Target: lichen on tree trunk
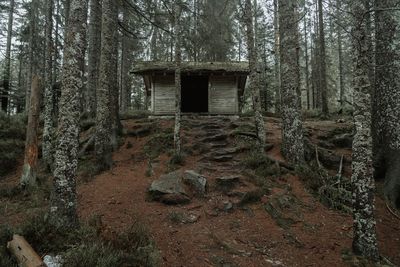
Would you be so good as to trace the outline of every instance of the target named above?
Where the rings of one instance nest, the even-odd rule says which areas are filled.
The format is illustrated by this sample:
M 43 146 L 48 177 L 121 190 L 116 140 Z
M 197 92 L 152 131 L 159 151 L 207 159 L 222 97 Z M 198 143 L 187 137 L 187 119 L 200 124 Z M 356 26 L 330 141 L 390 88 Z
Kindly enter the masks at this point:
M 115 30 L 117 27 L 118 11 L 116 2 L 112 0 L 104 0 L 103 3 L 102 26 L 101 46 L 100 67 L 100 75 L 96 95 L 97 102 L 96 119 L 95 148 L 97 167 L 99 171 L 111 169 L 112 165 L 112 143 L 114 124 L 115 108 L 112 106 L 115 104 L 112 90 L 117 90 L 117 80 L 116 71 L 117 65 L 116 61 L 117 57 L 117 31 Z
M 179 156 L 181 155 L 181 139 L 180 135 L 181 121 L 181 35 L 180 37 L 181 31 L 180 19 L 181 13 L 181 4 L 180 0 L 175 0 L 175 30 L 174 34 L 175 42 L 175 62 L 176 66 L 175 73 L 175 117 L 174 136 L 174 140 L 175 154 Z
M 303 130 L 301 113 L 299 87 L 300 87 L 299 80 L 300 70 L 298 48 L 299 47 L 297 5 L 296 1 L 292 0 L 279 0 L 279 6 L 280 52 L 281 82 L 282 104 L 281 108 L 282 120 L 282 152 L 285 158 L 292 163 L 298 164 L 304 161 L 304 149 Z
M 44 105 L 44 123 L 43 132 L 42 151 L 43 159 L 45 163 L 50 169 L 53 167 L 54 143 L 55 117 L 54 115 L 55 111 L 54 109 L 55 105 L 55 95 L 53 87 L 53 68 L 54 50 L 52 34 L 53 34 L 53 0 L 47 0 L 46 15 L 46 47 L 45 82 Z
M 55 225 L 60 226 L 71 227 L 78 224 L 77 207 L 76 179 L 76 175 L 78 163 L 79 135 L 79 123 L 81 111 L 81 91 L 83 87 L 83 72 L 81 60 L 85 55 L 85 38 L 84 34 L 86 27 L 87 0 L 72 0 L 70 8 L 71 10 L 65 38 L 64 57 L 59 117 L 57 136 L 53 185 L 50 208 L 50 221 Z
M 353 81 L 354 87 L 354 115 L 355 133 L 353 141 L 352 171 L 353 203 L 354 234 L 353 239 L 353 252 L 376 261 L 379 260 L 374 214 L 374 186 L 372 160 L 371 112 L 371 86 L 369 78 L 369 62 L 368 53 L 370 52 L 369 47 L 366 41 L 366 25 L 365 14 L 367 10 L 365 6 L 365 2 L 361 0 L 351 1 L 351 9 L 353 16 L 353 24 L 352 35 L 353 39 L 354 75 Z
M 245 4 L 244 13 L 244 18 L 246 27 L 247 39 L 248 52 L 250 73 L 250 80 L 249 89 L 251 93 L 253 105 L 255 123 L 257 134 L 257 138 L 259 145 L 260 152 L 264 154 L 264 149 L 266 141 L 265 127 L 262 112 L 260 98 L 260 79 L 261 71 L 257 62 L 257 50 L 255 46 L 254 36 L 253 15 L 253 11 L 251 0 L 246 0 Z
M 89 41 L 88 50 L 88 65 L 87 100 L 87 108 L 90 116 L 95 117 L 96 111 L 96 91 L 98 86 L 99 74 L 100 53 L 101 47 L 101 29 L 102 11 L 102 7 L 101 0 L 90 0 L 90 6 L 89 28 L 88 35 L 89 33 L 88 43 Z

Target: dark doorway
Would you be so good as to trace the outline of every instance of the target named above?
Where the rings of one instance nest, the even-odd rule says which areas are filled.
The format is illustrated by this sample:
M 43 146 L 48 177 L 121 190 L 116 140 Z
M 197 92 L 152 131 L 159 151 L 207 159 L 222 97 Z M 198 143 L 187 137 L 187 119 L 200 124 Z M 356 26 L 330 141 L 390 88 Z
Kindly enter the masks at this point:
M 208 76 L 182 76 L 182 87 L 181 96 L 182 100 L 181 111 L 184 113 L 208 113 Z

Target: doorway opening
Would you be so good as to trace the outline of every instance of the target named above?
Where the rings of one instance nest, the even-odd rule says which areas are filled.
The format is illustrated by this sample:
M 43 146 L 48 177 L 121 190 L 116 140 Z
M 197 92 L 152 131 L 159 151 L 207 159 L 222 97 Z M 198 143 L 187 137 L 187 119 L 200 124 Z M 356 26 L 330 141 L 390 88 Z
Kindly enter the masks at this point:
M 184 113 L 208 113 L 208 90 L 209 76 L 182 76 L 181 83 L 181 111 Z

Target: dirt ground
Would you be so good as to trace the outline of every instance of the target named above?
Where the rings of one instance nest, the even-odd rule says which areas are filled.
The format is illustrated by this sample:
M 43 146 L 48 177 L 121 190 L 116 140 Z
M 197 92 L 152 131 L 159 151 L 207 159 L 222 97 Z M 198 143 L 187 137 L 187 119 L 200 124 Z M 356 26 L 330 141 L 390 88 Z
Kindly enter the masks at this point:
M 194 198 L 190 204 L 181 206 L 169 206 L 149 200 L 147 191 L 151 183 L 167 171 L 168 154 L 160 155 L 159 161 L 153 164 L 153 175 L 147 177 L 148 161 L 142 155 L 143 147 L 149 137 L 126 137 L 122 146 L 114 155 L 115 165 L 113 169 L 97 176 L 85 183 L 81 182 L 78 187 L 79 207 L 79 216 L 84 221 L 94 215 L 101 216 L 105 235 L 125 230 L 134 220 L 139 219 L 147 225 L 161 253 L 161 266 L 349 266 L 342 258 L 351 251 L 352 233 L 352 220 L 351 215 L 327 208 L 307 192 L 299 178 L 289 174 L 278 178 L 270 194 L 263 196 L 259 202 L 242 206 L 235 205 L 236 199 L 213 189 L 203 198 Z M 389 212 L 383 200 L 378 196 L 376 203 L 377 229 L 381 254 L 395 264 L 400 265 L 400 221 Z M 289 227 L 282 227 L 265 211 L 265 205 L 289 192 L 300 203 L 290 212 L 295 219 Z M 268 142 L 275 145 L 267 154 L 277 159 L 283 160 L 279 147 L 281 131 L 278 119 L 268 118 L 266 124 L 268 132 Z M 328 131 L 334 128 L 344 126 L 331 121 L 307 121 L 306 126 L 313 131 Z M 0 218 L 0 223 L 17 223 L 24 213 L 13 213 L 13 210 L 2 210 L 6 217 Z M 197 170 L 200 156 L 187 156 L 182 170 Z M 197 219 L 189 223 L 180 223 L 170 219 L 177 215 L 190 216 Z M 204 172 L 211 185 L 220 174 L 215 172 Z M 10 175 L 3 183 L 16 183 L 18 174 Z M 131 120 L 123 122 L 126 129 L 133 127 L 137 122 Z M 221 206 L 228 202 L 234 203 L 234 207 L 225 211 Z M 172 121 L 161 122 L 161 127 L 172 127 Z M 337 152 L 351 156 L 351 151 L 342 148 Z M 192 142 L 188 136 L 186 142 Z M 347 165 L 347 176 L 350 169 Z

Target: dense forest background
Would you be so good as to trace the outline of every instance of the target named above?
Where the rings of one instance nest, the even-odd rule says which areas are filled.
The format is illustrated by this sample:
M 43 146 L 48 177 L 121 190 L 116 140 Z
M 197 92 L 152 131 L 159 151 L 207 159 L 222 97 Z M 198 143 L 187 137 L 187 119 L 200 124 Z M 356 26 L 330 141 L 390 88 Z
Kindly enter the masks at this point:
M 307 262 L 306 253 L 329 240 L 340 236 L 321 258 L 309 252 L 315 265 L 322 265 L 326 255 L 333 264 L 347 253 L 337 250 L 351 247 L 350 260 L 359 264 L 393 264 L 381 255 L 380 248 L 398 263 L 400 258 L 390 246 L 398 246 L 395 220 L 399 220 L 400 196 L 400 0 L 316 0 L 312 1 L 278 0 L 263 1 L 251 0 L 123 0 L 119 1 L 107 0 L 0 0 L 0 175 L 6 175 L 0 186 L 1 222 L 19 225 L 20 219 L 36 208 L 46 212 L 16 230 L 7 227 L 0 229 L 0 264 L 14 264 L 15 260 L 4 246 L 14 231 L 22 233 L 42 251 L 60 252 L 70 266 L 81 266 L 80 258 L 87 257 L 90 266 L 124 266 L 132 260 L 139 265 L 156 266 L 160 259 L 151 236 L 135 223 L 136 218 L 148 217 L 157 242 L 167 251 L 175 248 L 164 241 L 186 242 L 186 249 L 195 243 L 182 237 L 174 239 L 175 230 L 165 239 L 165 229 L 172 229 L 171 223 L 192 225 L 190 232 L 228 222 L 214 218 L 221 216 L 231 219 L 229 230 L 217 233 L 237 237 L 242 219 L 245 231 L 254 231 L 255 240 L 240 241 L 251 253 L 234 248 L 210 231 L 199 241 L 217 244 L 208 251 L 221 253 L 248 266 L 253 252 L 259 263 L 264 261 L 278 266 L 266 251 L 257 250 L 265 229 L 271 229 L 276 241 L 275 256 L 282 258 L 281 252 L 295 255 L 286 259 L 294 266 L 299 258 Z M 195 114 L 182 114 L 182 78 L 186 61 L 205 62 L 245 62 L 248 78 L 238 116 L 199 116 Z M 133 74 L 136 66 L 143 62 L 172 62 L 169 102 L 174 108 L 169 117 L 154 117 L 150 112 L 150 100 L 142 79 Z M 125 230 L 128 222 L 134 227 L 114 238 L 112 232 L 123 227 L 115 220 L 122 213 Z M 82 223 L 95 205 L 102 214 L 89 220 L 87 230 Z M 15 236 L 8 249 L 18 259 L 19 240 Z M 185 261 L 180 250 L 172 251 L 174 263 Z M 193 208 L 203 213 L 187 213 L 184 204 L 199 204 Z M 197 254 L 206 253 L 200 245 L 194 248 Z M 163 216 L 168 220 L 160 227 L 158 216 Z M 246 216 L 258 217 L 255 226 Z M 22 211 L 20 206 L 27 203 L 33 206 Z M 179 207 L 170 210 L 160 203 Z M 38 234 L 44 232 L 47 236 L 42 241 Z M 327 225 L 334 227 L 335 231 L 323 229 Z M 91 254 L 86 253 L 86 247 L 94 248 Z M 192 256 L 185 259 L 202 261 Z
M 9 105 L 3 104 L 3 109 L 11 113 L 20 112 L 26 109 L 26 95 L 29 89 L 33 70 L 45 78 L 46 60 L 51 56 L 51 79 L 53 85 L 60 81 L 60 76 L 66 19 L 69 11 L 69 1 L 14 1 L 12 8 L 9 1 L 1 1 L 1 72 L 6 86 L 7 80 L 5 76 L 9 75 Z M 322 107 L 322 96 L 327 94 L 328 107 L 333 111 L 352 104 L 350 30 L 349 14 L 345 10 L 345 2 L 331 1 L 299 1 L 299 26 L 302 105 L 304 109 L 312 110 Z M 173 14 L 170 1 L 163 1 L 122 1 L 118 16 L 118 82 L 121 99 L 121 111 L 128 108 L 139 109 L 147 109 L 146 101 L 141 80 L 129 73 L 137 61 L 174 61 Z M 243 18 L 244 4 L 239 1 L 202 1 L 195 0 L 187 2 L 182 14 L 182 59 L 192 61 L 247 61 L 247 51 Z M 259 62 L 262 66 L 262 106 L 264 111 L 274 111 L 279 94 L 279 42 L 277 1 L 255 1 L 254 15 L 256 43 Z M 91 74 L 96 62 L 91 61 L 91 55 L 100 49 L 99 25 L 102 16 L 95 16 L 96 7 L 90 6 L 88 37 L 86 41 L 89 53 L 85 62 L 85 101 L 90 103 L 92 87 Z M 370 21 L 370 33 L 374 30 L 371 16 Z M 7 44 L 11 40 L 9 50 Z M 123 101 L 129 102 L 127 107 Z M 131 96 L 126 99 L 125 94 Z

